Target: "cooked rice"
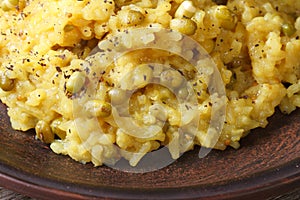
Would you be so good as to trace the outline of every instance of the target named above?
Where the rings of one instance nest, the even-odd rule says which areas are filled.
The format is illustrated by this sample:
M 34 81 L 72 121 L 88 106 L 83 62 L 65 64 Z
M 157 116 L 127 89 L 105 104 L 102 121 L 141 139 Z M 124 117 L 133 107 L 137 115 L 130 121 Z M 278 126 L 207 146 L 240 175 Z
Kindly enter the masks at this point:
M 129 160 L 131 165 L 135 166 L 145 154 L 169 144 L 170 152 L 173 158 L 178 158 L 180 154 L 191 149 L 197 145 L 223 150 L 228 146 L 239 148 L 239 141 L 253 129 L 259 127 L 265 127 L 268 123 L 267 118 L 274 114 L 274 109 L 278 106 L 283 113 L 289 114 L 300 106 L 300 0 L 229 0 L 226 5 L 218 5 L 212 0 L 193 1 L 174 0 L 141 1 L 109 0 L 49 0 L 45 1 L 35 0 L 20 0 L 18 5 L 10 5 L 9 11 L 4 11 L 4 0 L 0 12 L 0 64 L 1 86 L 0 93 L 1 101 L 7 105 L 12 127 L 17 130 L 25 131 L 35 128 L 38 138 L 47 143 L 55 153 L 68 155 L 74 159 L 83 163 L 92 162 L 96 167 L 105 163 L 114 163 L 122 156 Z M 218 68 L 226 89 L 226 113 L 225 122 L 218 141 L 212 147 L 207 139 L 210 122 L 212 100 L 205 80 L 193 75 L 193 67 L 182 58 L 164 51 L 145 49 L 129 52 L 105 69 L 106 73 L 102 75 L 95 97 L 83 108 L 95 110 L 96 118 L 82 118 L 73 102 L 82 99 L 84 91 L 77 80 L 81 79 L 81 85 L 86 85 L 86 75 L 85 60 L 99 43 L 119 33 L 146 27 L 153 27 L 176 30 L 188 35 L 206 49 Z M 175 94 L 167 88 L 158 84 L 150 84 L 150 79 L 139 79 L 149 72 L 149 68 L 140 65 L 147 63 L 160 63 L 165 66 L 172 66 L 175 70 L 167 73 L 175 74 L 180 71 L 193 85 L 194 93 L 198 94 L 197 103 L 198 130 L 183 134 L 178 131 L 182 123 L 178 100 Z M 150 138 L 139 138 L 119 127 L 115 122 L 111 114 L 111 95 L 117 95 L 114 100 L 119 104 L 123 102 L 118 97 L 124 91 L 135 88 L 140 88 L 130 96 L 129 111 L 133 120 L 140 124 L 148 126 L 164 123 L 163 128 Z M 127 73 L 136 73 L 135 82 L 122 78 Z M 124 38 L 124 44 L 129 46 L 136 41 Z M 142 38 L 146 44 L 154 39 L 150 36 Z M 158 76 L 162 76 L 164 69 L 156 68 Z M 186 143 L 179 145 L 179 138 L 184 136 Z M 175 31 L 172 39 L 180 38 Z M 127 152 L 137 152 L 140 154 L 131 154 Z M 123 90 L 112 90 L 119 88 Z

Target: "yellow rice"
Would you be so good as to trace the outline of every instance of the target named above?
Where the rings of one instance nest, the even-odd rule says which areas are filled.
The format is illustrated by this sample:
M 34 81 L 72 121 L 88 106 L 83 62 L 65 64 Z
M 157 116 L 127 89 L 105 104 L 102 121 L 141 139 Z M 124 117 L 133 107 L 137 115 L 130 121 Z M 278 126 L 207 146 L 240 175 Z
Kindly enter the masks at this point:
M 169 29 L 172 20 L 181 18 L 176 11 L 184 1 L 180 0 L 133 0 L 129 1 L 121 0 L 61 0 L 30 0 L 24 1 L 20 0 L 18 5 L 7 11 L 0 10 L 0 71 L 1 79 L 9 79 L 14 86 L 7 91 L 0 89 L 0 100 L 8 106 L 8 113 L 13 129 L 24 131 L 43 128 L 42 134 L 36 137 L 47 142 L 55 153 L 68 155 L 74 159 L 83 163 L 92 162 L 96 167 L 107 161 L 115 160 L 122 156 L 129 160 L 135 166 L 141 157 L 121 154 L 112 147 L 115 145 L 128 152 L 139 152 L 143 154 L 160 148 L 179 136 L 177 130 L 181 122 L 181 114 L 177 108 L 178 102 L 170 90 L 155 84 L 142 85 L 144 89 L 131 95 L 130 112 L 133 118 L 139 123 L 147 125 L 167 121 L 166 126 L 152 138 L 144 139 L 134 137 L 116 125 L 110 116 L 98 117 L 98 123 L 105 134 L 97 133 L 92 121 L 84 121 L 74 113 L 74 100 L 66 91 L 66 85 L 70 76 L 78 70 L 84 73 L 83 64 L 85 59 L 99 42 L 112 35 L 129 30 L 152 26 Z M 259 127 L 265 127 L 268 123 L 267 118 L 274 114 L 274 109 L 278 106 L 283 113 L 289 114 L 300 106 L 300 0 L 229 0 L 225 6 L 216 4 L 213 0 L 192 1 L 195 11 L 189 16 L 183 16 L 197 26 L 190 36 L 206 49 L 218 68 L 226 89 L 226 114 L 225 123 L 220 136 L 213 148 L 224 150 L 228 146 L 239 149 L 239 141 L 253 129 Z M 118 59 L 117 65 L 110 66 L 110 75 L 103 75 L 96 99 L 102 102 L 109 101 L 108 93 L 120 79 L 120 74 L 126 74 L 148 59 L 172 64 L 177 71 L 186 64 L 183 60 L 166 52 L 143 50 L 131 52 Z M 209 93 L 206 86 L 200 84 L 193 89 L 202 93 L 198 100 L 199 129 L 192 142 L 186 147 L 179 150 L 170 143 L 170 150 L 173 158 L 177 158 L 179 154 L 191 149 L 196 145 L 210 147 L 205 141 L 211 116 Z M 230 23 L 217 13 L 224 8 L 229 10 L 233 17 Z M 156 103 L 164 107 L 166 113 L 157 115 L 150 107 Z M 283 26 L 288 24 L 292 30 L 286 33 Z M 78 124 L 84 126 L 85 132 L 79 133 Z M 54 138 L 45 138 L 44 134 L 52 134 Z M 128 17 L 130 13 L 135 13 L 132 19 Z M 188 29 L 177 29 L 184 32 Z

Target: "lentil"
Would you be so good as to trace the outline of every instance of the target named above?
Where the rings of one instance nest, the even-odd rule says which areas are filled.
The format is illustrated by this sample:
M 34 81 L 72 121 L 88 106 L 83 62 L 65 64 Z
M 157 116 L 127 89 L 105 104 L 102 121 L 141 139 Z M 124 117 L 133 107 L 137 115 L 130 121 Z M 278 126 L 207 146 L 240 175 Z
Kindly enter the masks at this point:
M 52 132 L 50 127 L 48 123 L 42 120 L 41 120 L 39 121 L 38 121 L 35 127 L 36 135 L 37 138 L 44 142 L 48 144 L 49 143 L 53 142 L 54 138 L 54 134 Z

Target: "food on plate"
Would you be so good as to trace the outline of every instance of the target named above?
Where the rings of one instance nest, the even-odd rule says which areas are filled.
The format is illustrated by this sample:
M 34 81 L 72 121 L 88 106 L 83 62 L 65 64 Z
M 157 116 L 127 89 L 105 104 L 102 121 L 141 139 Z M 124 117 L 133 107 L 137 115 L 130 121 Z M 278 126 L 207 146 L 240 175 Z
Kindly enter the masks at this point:
M 7 105 L 12 127 L 17 130 L 26 131 L 35 128 L 36 138 L 48 144 L 55 153 L 68 155 L 77 161 L 84 163 L 91 162 L 96 166 L 104 164 L 113 164 L 123 157 L 134 167 L 146 153 L 168 146 L 173 160 L 196 145 L 223 150 L 228 147 L 239 148 L 239 141 L 253 129 L 266 126 L 268 117 L 274 114 L 276 106 L 284 113 L 289 114 L 300 106 L 300 0 L 230 0 L 226 1 L 218 0 L 140 0 L 61 0 L 2 0 L 0 6 L 0 97 L 2 102 Z M 220 113 L 221 126 L 216 125 L 217 139 L 209 134 L 213 115 L 224 105 L 224 121 Z M 208 75 L 219 72 L 225 96 L 214 94 L 216 80 Z M 169 49 L 156 49 L 146 48 L 148 44 L 156 44 L 159 36 L 161 48 L 175 41 Z M 197 71 L 194 65 L 183 58 L 199 59 L 204 67 Z M 129 51 L 122 54 L 112 54 L 120 47 L 128 47 Z M 193 41 L 203 48 L 203 52 L 190 48 Z M 141 40 L 145 48 L 137 48 Z M 185 56 L 176 55 L 177 50 Z

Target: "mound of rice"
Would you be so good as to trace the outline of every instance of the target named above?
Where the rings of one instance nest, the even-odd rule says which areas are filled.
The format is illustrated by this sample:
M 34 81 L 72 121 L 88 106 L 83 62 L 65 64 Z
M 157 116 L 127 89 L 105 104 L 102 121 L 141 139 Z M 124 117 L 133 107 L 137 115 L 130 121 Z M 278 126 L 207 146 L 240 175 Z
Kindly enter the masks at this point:
M 37 138 L 49 144 L 55 153 L 68 155 L 77 161 L 84 163 L 91 162 L 96 166 L 106 163 L 114 163 L 121 157 L 125 157 L 134 167 L 145 154 L 169 144 L 170 153 L 175 160 L 180 154 L 198 145 L 223 150 L 228 146 L 239 149 L 239 140 L 256 127 L 265 127 L 268 123 L 267 118 L 274 114 L 274 109 L 278 106 L 283 113 L 289 114 L 300 106 L 300 0 L 234 0 L 222 1 L 204 0 L 200 1 L 166 0 L 125 0 L 59 0 L 19 0 L 15 4 L 11 1 L 2 1 L 0 12 L 0 97 L 2 102 L 7 105 L 12 127 L 17 130 L 25 131 L 35 129 Z M 86 78 L 89 72 L 85 65 L 85 60 L 96 46 L 111 36 L 131 30 L 145 27 L 155 27 L 174 30 L 190 37 L 204 47 L 216 65 L 221 75 L 226 91 L 226 113 L 225 122 L 218 141 L 212 147 L 206 140 L 211 114 L 211 102 L 207 84 L 198 77 L 193 75 L 193 67 L 181 58 L 164 51 L 156 51 L 149 49 L 131 52 L 121 57 L 102 74 L 95 98 L 82 106 L 94 117 L 85 120 L 77 113 L 74 101 L 80 99 L 88 82 Z M 178 130 L 182 123 L 178 97 L 167 88 L 157 84 L 151 84 L 148 78 L 153 72 L 162 77 L 168 73 L 166 80 L 171 77 L 173 86 L 184 99 L 189 92 L 177 86 L 181 84 L 180 79 L 173 78 L 183 76 L 193 84 L 193 89 L 197 97 L 197 115 L 199 119 L 198 130 L 181 134 Z M 140 138 L 118 126 L 112 116 L 113 109 L 111 104 L 121 105 L 126 92 L 130 87 L 131 81 L 121 80 L 121 74 L 134 73 L 138 90 L 131 94 L 129 104 L 130 117 L 137 123 L 146 126 L 162 124 L 163 128 L 149 138 Z M 170 66 L 175 70 L 155 72 L 149 68 L 150 61 Z M 188 138 L 191 133 L 193 137 L 192 142 L 181 144 L 170 142 L 182 137 Z M 137 158 L 134 154 L 123 153 L 119 150 L 141 153 Z M 94 125 L 93 120 L 97 120 L 97 126 Z

